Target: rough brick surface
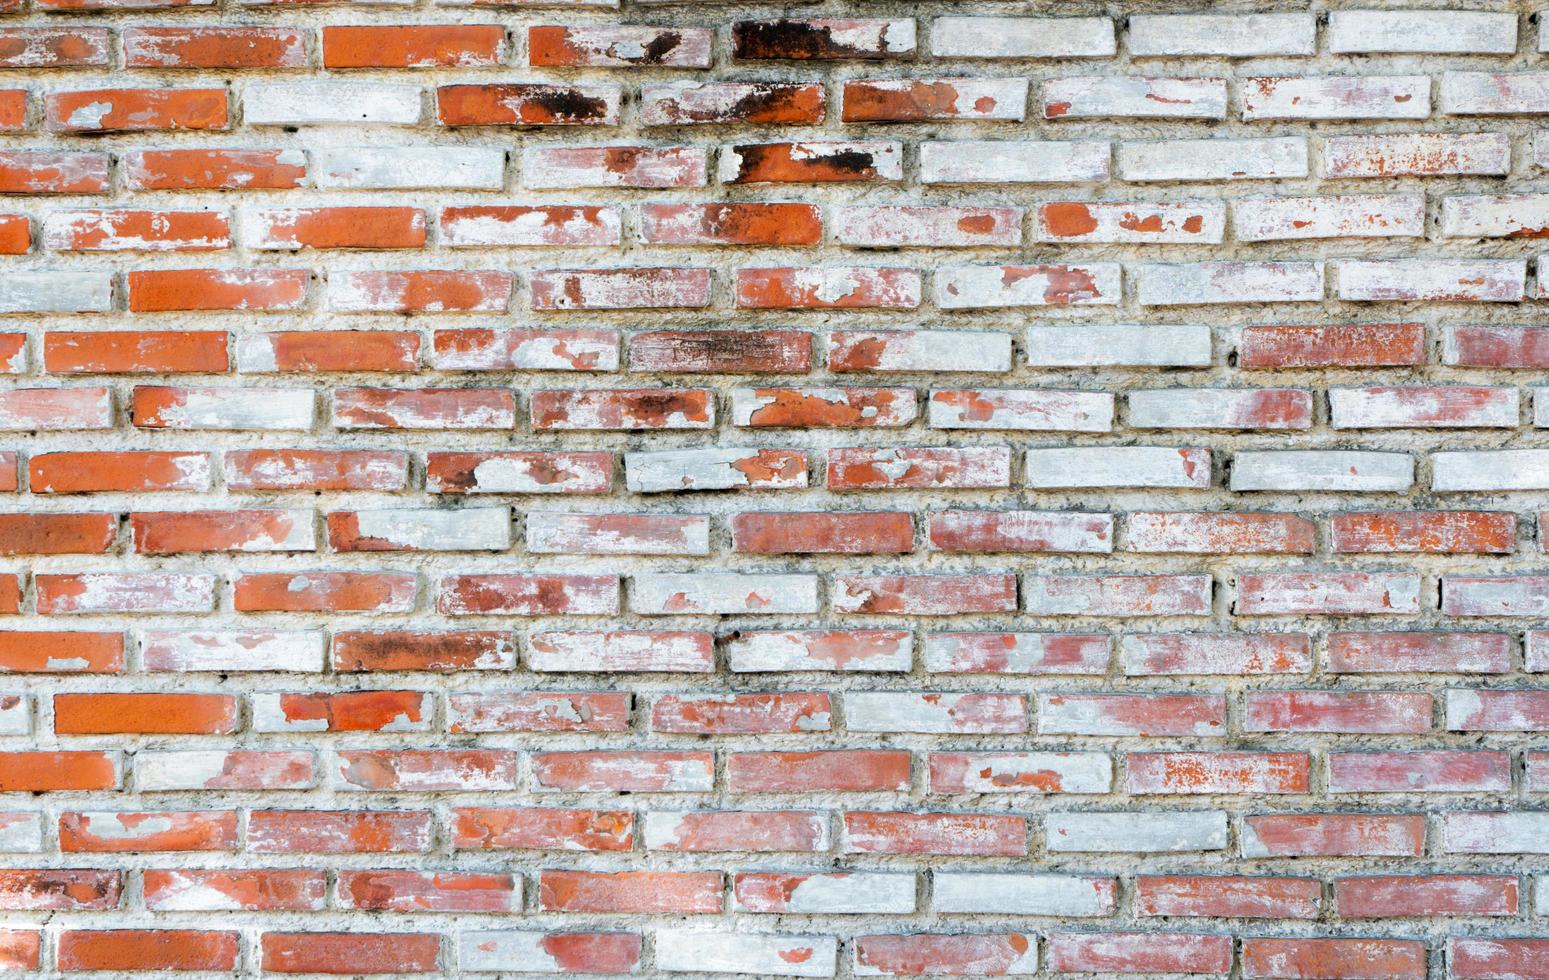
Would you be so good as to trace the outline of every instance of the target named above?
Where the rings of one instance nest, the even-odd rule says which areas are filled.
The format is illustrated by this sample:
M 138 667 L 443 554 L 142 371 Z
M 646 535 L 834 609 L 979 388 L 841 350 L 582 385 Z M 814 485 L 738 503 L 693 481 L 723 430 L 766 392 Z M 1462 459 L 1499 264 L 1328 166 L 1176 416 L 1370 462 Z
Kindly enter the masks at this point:
M 1531 0 L 1172 3 L 1153 0 L 821 0 L 781 6 L 665 0 L 0 0 L 0 972 L 54 975 L 1216 976 L 1249 980 L 1549 980 L 1549 251 L 1549 31 Z

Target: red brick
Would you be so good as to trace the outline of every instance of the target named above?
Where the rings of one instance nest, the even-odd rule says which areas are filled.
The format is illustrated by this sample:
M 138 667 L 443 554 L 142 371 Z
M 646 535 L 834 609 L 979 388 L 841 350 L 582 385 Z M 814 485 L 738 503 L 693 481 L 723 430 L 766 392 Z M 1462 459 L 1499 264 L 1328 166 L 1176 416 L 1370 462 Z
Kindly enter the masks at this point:
M 822 224 L 820 210 L 815 205 L 795 203 L 725 203 L 700 205 L 680 204 L 650 204 L 641 207 L 641 239 L 646 243 L 664 245 L 724 245 L 803 246 L 820 244 L 822 237 Z
M 1517 520 L 1516 514 L 1478 511 L 1398 511 L 1335 514 L 1330 518 L 1333 550 L 1342 553 L 1354 553 L 1507 554 L 1515 549 Z
M 1144 916 L 1313 919 L 1318 916 L 1322 890 L 1320 881 L 1307 878 L 1216 875 L 1144 875 L 1135 878 L 1137 913 Z
M 1347 367 L 1351 368 L 1415 366 L 1426 363 L 1424 324 L 1411 322 L 1384 324 L 1264 326 L 1244 327 L 1238 351 L 1238 365 L 1245 369 L 1311 368 Z
M 117 521 L 114 514 L 0 514 L 0 555 L 91 554 L 103 554 L 111 548 L 116 535 Z
M 1019 815 L 1001 814 L 870 812 L 849 812 L 844 815 L 845 849 L 847 853 L 927 854 L 1021 857 L 1028 851 L 1027 819 Z
M 203 453 L 147 451 L 146 452 L 59 452 L 34 456 L 28 461 L 29 486 L 34 493 L 63 493 L 198 490 L 207 489 L 210 482 L 209 457 Z
M 308 271 L 301 269 L 185 269 L 181 270 L 132 270 L 127 274 L 129 310 L 135 313 L 214 310 L 283 311 L 299 309 L 305 301 L 309 279 Z
M 342 907 L 369 911 L 462 913 L 466 912 L 511 913 L 520 893 L 520 878 L 505 873 L 459 872 L 424 872 L 405 870 L 360 871 L 348 870 L 339 873 L 338 892 Z
M 45 97 L 46 126 L 50 131 L 68 133 L 99 133 L 168 130 L 223 130 L 228 128 L 228 93 L 221 88 L 195 89 L 156 88 L 152 89 L 98 89 L 52 93 Z
M 619 93 L 616 87 L 601 85 L 580 85 L 572 86 L 538 83 L 443 85 L 436 90 L 437 119 L 444 126 L 537 126 L 612 125 L 617 124 Z
M 184 373 L 225 373 L 229 366 L 226 331 L 116 331 L 48 331 L 43 337 L 43 359 L 46 370 L 55 374 Z
M 126 67 L 161 69 L 219 69 L 302 68 L 307 66 L 307 33 L 293 28 L 230 27 L 224 28 L 135 27 L 122 31 Z
M 273 250 L 324 249 L 417 249 L 426 245 L 426 222 L 423 210 L 410 207 L 317 207 L 311 208 L 258 209 L 244 215 L 246 242 L 250 247 Z
M 484 25 L 328 26 L 322 28 L 322 64 L 328 69 L 382 68 L 453 68 L 501 65 L 506 53 L 505 28 L 499 25 Z
M 116 758 L 108 753 L 97 751 L 15 751 L 0 753 L 0 792 L 26 792 L 118 789 L 120 782 Z
M 64 812 L 58 817 L 60 850 L 67 853 L 128 853 L 151 852 L 237 851 L 239 845 L 237 811 L 206 810 L 197 812 L 156 810 L 137 812 Z
M 432 973 L 437 971 L 442 937 L 432 933 L 373 933 L 353 931 L 349 932 L 264 932 L 260 938 L 261 963 L 263 971 L 294 974 L 318 973 L 341 975 L 368 973 Z
M 734 551 L 758 554 L 869 554 L 909 552 L 914 549 L 914 529 L 911 515 L 903 512 L 847 513 L 810 512 L 806 513 L 773 512 L 736 514 L 730 522 Z
M 1295 980 L 1422 980 L 1427 976 L 1426 947 L 1423 941 L 1354 938 L 1249 938 L 1244 940 L 1241 957 L 1244 977 L 1253 978 L 1289 978 Z
M 117 929 L 113 930 L 66 930 L 59 935 L 58 965 L 62 971 L 160 971 L 201 970 L 227 972 L 235 970 L 239 954 L 240 934 L 234 931 L 156 930 Z
M 1227 974 L 1230 970 L 1233 958 L 1233 944 L 1230 936 L 1161 932 L 1120 934 L 1051 932 L 1047 938 L 1046 963 L 1049 970 L 1058 973 L 1105 973 L 1122 974 L 1143 973 Z
M 432 838 L 432 814 L 425 810 L 347 811 L 313 810 L 276 810 L 254 809 L 249 817 L 248 848 L 259 853 L 304 853 L 327 854 L 372 853 L 418 853 L 430 850 Z
M 1335 910 L 1342 918 L 1372 918 L 1466 916 L 1509 916 L 1518 913 L 1519 883 L 1515 875 L 1388 875 L 1364 877 L 1341 877 L 1334 881 Z
M 610 852 L 631 850 L 634 844 L 634 817 L 630 812 L 548 808 L 461 807 L 452 810 L 452 844 L 458 849 L 589 851 Z
M 307 170 L 304 154 L 292 150 L 262 149 L 161 149 L 128 151 L 123 158 L 124 173 L 129 186 L 136 190 L 284 190 L 302 186 Z M 168 27 L 173 34 L 203 35 L 206 29 L 187 31 Z M 190 42 L 197 51 L 202 46 L 197 42 Z
M 110 910 L 119 907 L 122 891 L 122 872 L 84 869 L 33 870 L 23 869 L 0 869 L 0 908 L 9 911 L 57 911 Z
M 732 753 L 727 764 L 727 788 L 734 792 L 761 793 L 805 792 L 868 792 L 901 791 L 908 788 L 911 770 L 909 752 L 852 750 L 846 751 Z
M 234 581 L 234 608 L 239 612 L 338 612 L 407 611 L 412 608 L 419 593 L 418 579 L 413 573 L 363 572 L 313 572 L 288 573 L 241 573 Z
M 118 673 L 123 670 L 124 639 L 120 632 L 58 632 L 0 631 L 0 671 L 7 673 Z
M 201 911 L 318 912 L 323 910 L 327 880 L 322 870 L 294 869 L 208 870 L 188 869 L 147 869 L 141 873 L 146 907 L 152 911 Z
M 183 693 L 96 693 L 92 694 L 56 694 L 53 698 L 54 729 L 57 734 L 80 735 L 109 734 L 231 734 L 237 729 L 237 700 L 230 695 Z
M 719 871 L 701 872 L 639 871 L 599 872 L 545 870 L 539 874 L 539 909 L 552 912 L 654 914 L 716 914 L 722 910 L 722 875 Z

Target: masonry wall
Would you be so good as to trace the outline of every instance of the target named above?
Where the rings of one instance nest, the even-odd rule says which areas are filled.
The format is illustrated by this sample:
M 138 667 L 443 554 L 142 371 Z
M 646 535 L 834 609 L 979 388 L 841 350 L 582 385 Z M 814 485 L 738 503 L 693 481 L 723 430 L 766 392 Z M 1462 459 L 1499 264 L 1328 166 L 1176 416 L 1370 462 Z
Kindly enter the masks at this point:
M 1173 973 L 1251 977 L 1549 979 L 1549 575 L 1540 509 L 1549 503 L 1549 280 L 1531 239 L 1549 234 L 1549 40 L 1527 2 L 1428 10 L 1360 6 L 1045 2 L 815 3 L 783 7 L 653 0 L 319 5 L 291 0 L 0 0 L 0 960 L 6 971 L 236 974 L 738 974 L 805 977 Z

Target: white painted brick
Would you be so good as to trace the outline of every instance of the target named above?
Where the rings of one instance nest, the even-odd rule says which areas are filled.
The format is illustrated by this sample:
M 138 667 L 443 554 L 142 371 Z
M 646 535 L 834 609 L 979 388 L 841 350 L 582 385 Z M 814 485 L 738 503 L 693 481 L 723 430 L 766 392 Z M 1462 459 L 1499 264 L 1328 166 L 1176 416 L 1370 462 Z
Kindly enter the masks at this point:
M 374 545 L 369 550 L 455 551 L 508 550 L 512 543 L 512 523 L 509 509 L 504 507 L 478 507 L 462 509 L 418 509 L 400 508 L 351 511 L 356 520 L 351 530 Z
M 1067 391 L 1040 389 L 984 389 L 980 390 L 937 390 L 929 393 L 927 426 L 938 429 L 982 429 L 995 430 L 1105 432 L 1112 430 L 1115 397 L 1109 392 Z
M 1120 299 L 1121 270 L 1118 263 L 1091 263 L 1079 265 L 978 266 L 945 266 L 935 270 L 936 303 L 941 309 L 979 309 L 1060 305 L 1115 305 Z
M 702 573 L 644 573 L 631 576 L 631 609 L 641 615 L 696 615 L 781 614 L 816 613 L 818 605 L 818 576 L 802 574 L 746 574 L 706 572 Z
M 244 121 L 250 126 L 322 125 L 414 125 L 420 122 L 422 114 L 422 94 L 419 86 L 379 82 L 331 81 L 248 84 L 242 95 Z
M 845 694 L 844 713 L 847 730 L 854 732 L 952 734 L 964 731 L 973 731 L 976 721 L 984 721 L 976 713 L 979 694 L 888 692 L 853 692 Z M 1025 706 L 1021 712 L 1024 729 L 1026 712 Z
M 1072 852 L 1169 853 L 1224 850 L 1227 845 L 1227 816 L 1223 811 L 1204 811 L 1142 812 L 1087 812 L 1049 813 L 1045 819 L 1045 832 L 1048 851 L 1059 853 Z
M 1135 428 L 1178 429 L 1286 429 L 1307 428 L 1307 423 L 1299 421 L 1298 414 L 1301 399 L 1307 400 L 1310 415 L 1310 397 L 1304 392 L 1281 389 L 1235 388 L 1177 388 L 1132 391 L 1127 396 L 1129 426 Z
M 1452 451 L 1432 453 L 1432 490 L 1439 492 L 1540 490 L 1549 489 L 1549 449 L 1510 449 L 1504 450 Z
M 928 141 L 920 143 L 920 180 L 927 184 L 1082 183 L 1099 183 L 1108 180 L 1110 171 L 1110 145 L 1103 141 L 1026 141 L 999 140 L 995 141 Z
M 1308 13 L 1219 14 L 1134 14 L 1128 21 L 1128 44 L 1131 54 L 1137 56 L 1215 55 L 1229 57 L 1252 57 L 1264 55 L 1313 55 L 1316 26 L 1315 15 Z
M 184 388 L 177 404 L 159 408 L 155 417 L 167 428 L 185 429 L 278 431 L 285 430 L 309 430 L 313 426 L 316 409 L 316 392 L 310 389 L 293 388 L 224 387 L 220 388 Z
M 1406 453 L 1344 450 L 1247 450 L 1236 453 L 1231 464 L 1230 490 L 1236 491 L 1402 492 L 1407 491 L 1414 483 L 1414 458 Z
M 1403 386 L 1368 388 L 1331 388 L 1328 392 L 1332 427 L 1338 429 L 1491 427 L 1496 428 L 1517 428 L 1520 411 L 1520 396 L 1515 388 L 1485 388 L 1454 386 Z
M 999 331 L 919 330 L 915 331 L 875 331 L 865 335 L 855 332 L 848 332 L 844 339 L 850 345 L 875 341 L 881 348 L 870 364 L 869 370 L 880 372 L 969 372 L 1004 373 L 1011 369 L 1011 336 Z M 831 337 L 829 357 L 833 358 L 834 342 Z
M 1021 915 L 1079 917 L 1092 917 L 1110 914 L 1115 904 L 1115 889 L 1113 879 L 1051 874 L 1011 874 L 996 872 L 940 871 L 933 874 L 933 903 L 936 911 L 943 913 L 985 913 L 997 915 Z
M 627 489 L 639 493 L 733 489 L 750 486 L 754 482 L 744 467 L 757 462 L 758 449 L 710 448 L 700 449 L 626 452 L 624 458 Z M 764 487 L 798 488 L 808 486 L 807 472 L 804 467 L 799 474 L 761 482 Z
M 1443 199 L 1440 228 L 1443 236 L 1451 238 L 1491 238 L 1528 237 L 1549 234 L 1549 194 L 1512 194 L 1508 195 L 1480 195 L 1450 196 Z
M 1074 640 L 1079 648 L 1081 638 L 1056 634 L 1018 632 L 999 634 L 988 634 L 994 647 L 995 673 L 1018 674 L 1100 674 L 1105 672 L 1106 663 L 1100 664 L 1069 654 Z M 973 647 L 981 638 L 980 634 L 936 633 L 926 636 L 924 659 L 926 670 L 932 672 L 968 672 L 956 667 L 965 652 L 965 647 Z
M 229 752 L 223 749 L 196 750 L 140 751 L 134 755 L 134 776 L 137 789 L 146 792 L 201 790 L 219 785 L 219 780 L 227 773 Z M 303 789 L 315 785 L 315 775 L 287 781 L 284 785 L 274 785 L 280 780 L 268 779 L 267 784 L 280 789 Z
M 1226 80 L 1222 78 L 1180 78 L 1125 76 L 1084 76 L 1048 79 L 1041 88 L 1043 116 L 1049 119 L 1126 118 L 1225 119 L 1227 104 Z
M 965 247 L 975 245 L 1016 245 L 1021 243 L 1021 220 L 1024 212 L 1021 208 L 977 207 L 844 206 L 833 210 L 833 234 L 836 242 L 857 247 L 895 248 L 902 246 L 938 247 Z M 991 224 L 987 231 L 979 227 L 984 221 Z
M 1340 260 L 1337 264 L 1338 295 L 1340 299 L 1359 301 L 1450 301 L 1519 302 L 1525 294 L 1526 261 L 1510 259 L 1412 259 L 1391 261 Z
M 1451 812 L 1442 815 L 1442 852 L 1450 854 L 1549 854 L 1549 812 L 1535 811 L 1502 812 L 1486 810 L 1479 812 Z
M 866 872 L 838 872 L 830 874 L 814 873 L 800 876 L 800 880 L 788 887 L 783 904 L 783 912 L 791 914 L 907 914 L 916 911 L 916 880 L 914 874 Z M 733 910 L 740 912 L 750 911 L 749 906 L 738 900 L 734 893 Z M 764 911 L 755 905 L 751 911 Z
M 1503 73 L 1460 71 L 1448 71 L 1441 74 L 1439 111 L 1451 115 L 1500 115 L 1549 113 L 1549 72 L 1513 72 Z
M 448 190 L 499 190 L 504 186 L 505 150 L 495 147 L 364 147 L 324 148 L 312 151 L 311 179 L 318 188 L 329 189 L 407 190 L 412 189 Z
M 849 631 L 840 640 L 824 630 L 768 631 L 741 630 L 734 634 L 725 645 L 731 671 L 752 673 L 796 671 L 892 672 L 909 671 L 913 660 L 913 642 L 908 632 L 884 630 Z
M 1531 389 L 1533 412 L 1533 427 L 1538 428 L 1549 428 L 1549 388 L 1541 387 Z
M 1426 119 L 1431 112 L 1430 77 L 1423 75 L 1396 76 L 1263 76 L 1244 79 L 1240 84 L 1244 121 L 1272 120 Z
M 511 972 L 525 974 L 570 974 L 575 973 L 566 950 L 553 950 L 554 932 L 506 930 L 461 932 L 457 938 L 457 957 L 463 970 L 480 973 Z
M 1120 143 L 1117 152 L 1117 174 L 1122 179 L 1132 181 L 1210 181 L 1305 177 L 1308 173 L 1308 146 L 1304 136 L 1255 139 L 1187 139 Z
M 1403 53 L 1510 54 L 1515 52 L 1517 39 L 1517 14 L 1510 12 L 1499 13 L 1457 10 L 1379 10 L 1341 10 L 1330 13 L 1327 28 L 1328 49 L 1332 53 Z
M 1027 359 L 1030 366 L 1061 366 L 1204 367 L 1211 363 L 1212 340 L 1210 328 L 1203 325 L 1146 324 L 1059 324 L 1029 326 L 1027 340 Z
M 672 153 L 648 153 L 649 147 L 554 147 L 538 146 L 522 148 L 520 160 L 523 187 L 531 189 L 559 189 L 654 186 L 669 187 L 682 185 L 705 186 L 709 177 L 706 148 L 676 147 Z
M 25 735 L 31 731 L 31 701 L 25 694 L 15 693 L 0 693 L 0 735 Z M 0 828 L 0 834 L 4 829 Z
M 1422 237 L 1425 230 L 1425 200 L 1422 194 L 1408 195 L 1349 195 L 1337 196 L 1239 199 L 1232 203 L 1233 233 L 1236 240 L 1248 242 L 1351 237 Z
M 1324 142 L 1320 173 L 1327 177 L 1370 178 L 1416 174 L 1503 176 L 1510 170 L 1510 141 L 1506 133 L 1401 133 L 1380 135 L 1330 136 Z
M 108 272 L 23 271 L 17 270 L 0 277 L 0 314 L 53 313 L 90 313 L 111 311 L 113 302 L 113 275 Z
M 713 932 L 683 929 L 657 929 L 655 935 L 657 968 L 670 973 L 725 973 L 773 976 L 833 977 L 837 968 L 837 941 L 833 936 L 766 935 L 740 930 L 733 932 Z
M 1035 489 L 1121 487 L 1205 488 L 1211 484 L 1209 451 L 1137 446 L 1035 449 L 1028 450 L 1026 454 L 1024 484 Z
M 1047 18 L 1019 17 L 973 17 L 948 16 L 935 18 L 931 25 L 931 54 L 935 57 L 987 59 L 1109 57 L 1117 51 L 1113 21 L 1106 17 L 1069 17 Z
M 1130 274 L 1135 277 L 1137 298 L 1142 305 L 1157 306 L 1321 301 L 1324 296 L 1324 267 L 1322 262 L 1264 261 L 1219 261 L 1184 264 L 1139 265 L 1130 267 Z
M 13 811 L 0 815 L 0 853 L 35 853 L 43 850 L 43 822 L 44 814 Z
M 140 635 L 141 656 L 147 671 L 214 672 L 258 672 L 263 671 L 317 673 L 324 668 L 327 634 L 311 631 L 218 630 L 145 630 Z
M 1080 242 L 1130 244 L 1219 243 L 1223 240 L 1226 212 L 1225 201 L 1194 200 L 1183 202 L 1054 202 L 1039 208 L 1035 238 L 1039 242 Z

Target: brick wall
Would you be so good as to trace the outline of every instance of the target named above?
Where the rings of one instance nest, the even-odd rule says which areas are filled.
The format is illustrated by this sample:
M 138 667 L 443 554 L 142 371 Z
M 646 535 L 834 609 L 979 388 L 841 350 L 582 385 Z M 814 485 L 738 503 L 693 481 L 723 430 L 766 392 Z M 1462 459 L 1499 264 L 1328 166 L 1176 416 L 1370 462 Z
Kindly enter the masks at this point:
M 0 775 L 0 968 L 49 972 L 740 974 L 813 976 L 1187 973 L 1256 978 L 1549 978 L 1549 594 L 1541 511 L 1549 502 L 1549 272 L 1528 239 L 1549 234 L 1549 45 L 1527 0 L 1428 12 L 1334 3 L 1181 15 L 1165 3 L 877 2 L 771 7 L 655 0 L 314 5 L 303 0 L 0 0 Z

